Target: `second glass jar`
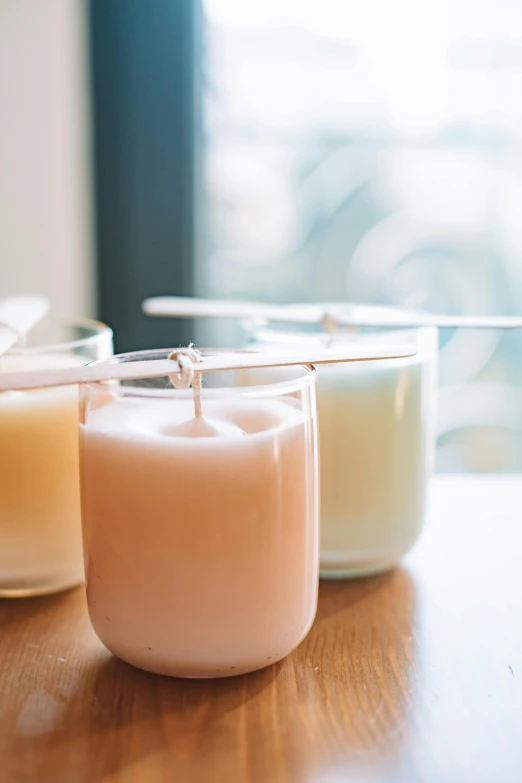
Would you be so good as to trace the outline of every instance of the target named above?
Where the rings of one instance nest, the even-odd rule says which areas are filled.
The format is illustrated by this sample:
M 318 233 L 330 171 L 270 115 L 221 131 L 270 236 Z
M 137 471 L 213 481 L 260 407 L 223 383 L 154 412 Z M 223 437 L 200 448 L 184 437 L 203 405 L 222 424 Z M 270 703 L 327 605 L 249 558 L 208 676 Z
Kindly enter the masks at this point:
M 394 566 L 413 545 L 419 536 L 424 522 L 427 488 L 433 460 L 438 342 L 437 330 L 429 327 L 391 330 L 370 327 L 332 332 L 292 330 L 259 325 L 250 327 L 250 347 L 258 350 L 300 348 L 313 344 L 336 345 L 343 341 L 412 343 L 418 354 L 409 358 L 318 366 L 317 391 L 321 497 L 320 573 L 322 578 L 348 578 L 378 573 Z

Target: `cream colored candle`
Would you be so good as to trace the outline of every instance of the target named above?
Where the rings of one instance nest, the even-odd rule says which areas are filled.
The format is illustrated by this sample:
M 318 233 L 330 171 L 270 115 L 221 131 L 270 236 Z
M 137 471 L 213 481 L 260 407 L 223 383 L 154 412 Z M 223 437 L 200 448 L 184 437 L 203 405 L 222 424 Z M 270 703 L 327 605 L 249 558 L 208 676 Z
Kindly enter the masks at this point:
M 320 442 L 321 493 L 321 575 L 326 576 L 357 576 L 384 570 L 396 564 L 418 539 L 424 520 L 428 480 L 431 467 L 433 446 L 434 367 L 436 360 L 436 337 L 431 331 L 422 337 L 416 357 L 354 364 L 337 372 L 334 366 L 321 367 L 318 372 L 318 411 Z
M 321 365 L 317 370 L 317 393 L 321 494 L 321 537 L 320 564 L 322 577 L 345 577 L 365 575 L 385 570 L 396 564 L 417 540 L 424 522 L 427 487 L 433 458 L 437 352 L 437 332 L 429 327 L 396 334 L 378 332 L 375 337 L 347 333 L 332 335 L 333 344 L 348 340 L 403 341 L 410 335 L 419 353 L 409 358 L 352 363 L 344 365 Z M 302 347 L 311 341 L 324 341 L 324 335 L 261 332 L 255 347 L 266 349 L 283 348 L 288 352 L 290 343 Z
M 318 573 L 317 471 L 313 420 L 302 411 L 296 398 L 268 399 L 203 399 L 204 424 L 195 420 L 192 399 L 122 398 L 108 402 L 85 390 L 85 423 L 81 425 L 82 507 L 88 604 L 91 620 L 98 636 L 111 651 L 134 666 L 163 674 L 192 677 L 231 676 L 270 665 L 290 652 L 306 635 L 315 615 Z

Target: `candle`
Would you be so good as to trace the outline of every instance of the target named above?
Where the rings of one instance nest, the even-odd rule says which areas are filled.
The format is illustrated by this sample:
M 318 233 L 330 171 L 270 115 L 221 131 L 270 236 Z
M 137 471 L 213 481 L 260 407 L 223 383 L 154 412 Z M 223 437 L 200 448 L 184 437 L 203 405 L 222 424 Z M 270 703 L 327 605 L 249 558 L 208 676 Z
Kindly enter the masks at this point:
M 80 512 L 77 420 L 78 392 L 74 386 L 26 392 L 5 392 L 0 395 L 0 596 L 13 597 L 55 592 L 81 582 L 83 577 Z M 59 346 L 21 349 L 0 357 L 0 372 L 63 367 L 86 364 L 88 356 L 79 355 L 74 351 L 84 350 L 93 357 L 107 355 L 111 349 L 111 331 L 95 323 L 65 330 L 68 336 L 73 332 L 78 339 Z M 45 340 L 47 329 L 36 330 L 32 338 Z
M 100 639 L 113 653 L 137 667 L 162 674 L 192 677 L 231 676 L 270 665 L 285 656 L 304 638 L 314 618 L 317 594 L 318 558 L 317 456 L 315 442 L 314 373 L 300 368 L 294 371 L 294 380 L 278 386 L 202 389 L 202 418 L 195 417 L 191 393 L 165 389 L 166 378 L 118 388 L 96 383 L 83 387 L 83 422 L 80 427 L 82 503 L 88 605 L 92 624 Z M 249 383 L 255 383 L 258 371 L 251 371 Z M 220 375 L 238 380 L 233 372 Z
M 378 330 L 372 334 L 338 333 L 327 337 L 333 346 L 342 341 L 414 341 L 418 352 L 414 357 L 339 365 L 322 365 L 318 368 L 317 391 L 321 489 L 321 577 L 350 577 L 376 573 L 394 566 L 413 545 L 421 532 L 424 519 L 427 487 L 433 456 L 437 334 L 435 329 L 424 328 L 385 334 Z M 326 340 L 324 334 L 299 334 L 262 330 L 255 334 L 255 347 L 264 349 L 284 348 L 287 352 L 290 345 L 301 346 Z

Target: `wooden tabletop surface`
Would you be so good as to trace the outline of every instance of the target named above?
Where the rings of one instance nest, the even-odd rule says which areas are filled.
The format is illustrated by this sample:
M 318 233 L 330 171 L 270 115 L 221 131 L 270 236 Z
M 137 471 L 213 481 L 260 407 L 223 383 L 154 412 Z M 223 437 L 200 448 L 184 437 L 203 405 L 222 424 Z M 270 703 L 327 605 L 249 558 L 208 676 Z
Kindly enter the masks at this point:
M 419 782 L 520 783 L 522 779 L 522 477 L 438 477 L 432 484 L 430 517 L 424 537 L 402 567 L 386 575 L 350 582 L 322 582 L 317 619 L 306 641 L 288 659 L 262 671 L 226 680 L 184 681 L 147 674 L 118 661 L 105 650 L 91 631 L 82 589 L 47 598 L 0 602 L 0 783 L 270 783 Z

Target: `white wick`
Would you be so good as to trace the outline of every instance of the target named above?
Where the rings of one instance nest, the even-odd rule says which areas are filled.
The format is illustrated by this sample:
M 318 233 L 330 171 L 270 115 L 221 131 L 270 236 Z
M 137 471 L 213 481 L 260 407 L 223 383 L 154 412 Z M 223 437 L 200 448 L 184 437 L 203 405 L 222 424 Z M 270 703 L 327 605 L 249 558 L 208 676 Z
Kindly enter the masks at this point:
M 332 314 L 325 310 L 322 320 L 322 325 L 323 331 L 325 335 L 325 344 L 327 347 L 331 346 L 334 338 L 334 335 L 338 325 L 336 320 Z
M 178 389 L 187 389 L 192 385 L 194 393 L 194 400 L 195 414 L 196 418 L 202 417 L 201 396 L 201 372 L 194 373 L 193 364 L 203 361 L 201 352 L 194 348 L 192 343 L 186 348 L 181 348 L 171 353 L 168 358 L 177 361 L 180 367 L 180 371 L 168 375 L 174 387 Z

